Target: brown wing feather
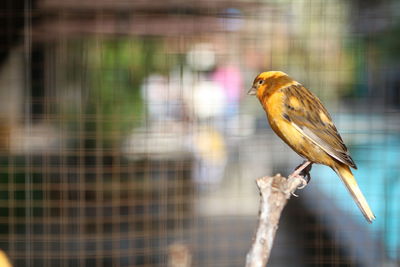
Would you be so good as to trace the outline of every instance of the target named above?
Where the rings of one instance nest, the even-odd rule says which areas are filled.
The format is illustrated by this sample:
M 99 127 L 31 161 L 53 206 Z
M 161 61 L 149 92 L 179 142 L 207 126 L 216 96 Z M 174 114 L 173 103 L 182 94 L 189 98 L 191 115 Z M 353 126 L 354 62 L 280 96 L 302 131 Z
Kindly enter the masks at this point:
M 300 84 L 296 84 L 284 88 L 286 96 L 284 103 L 284 108 L 288 118 L 297 127 L 310 139 L 332 157 L 345 164 L 354 168 L 357 168 L 349 153 L 328 112 L 322 104 L 320 100 L 308 90 Z M 298 100 L 299 105 L 294 105 L 290 100 L 294 98 Z

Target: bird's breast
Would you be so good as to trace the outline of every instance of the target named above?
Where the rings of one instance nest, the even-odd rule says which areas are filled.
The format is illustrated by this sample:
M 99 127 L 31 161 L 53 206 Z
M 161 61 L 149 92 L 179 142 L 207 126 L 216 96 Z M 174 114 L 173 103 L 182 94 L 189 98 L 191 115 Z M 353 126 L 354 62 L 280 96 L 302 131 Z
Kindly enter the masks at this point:
M 295 142 L 300 140 L 293 140 L 301 137 L 298 132 L 290 123 L 286 118 L 285 120 L 284 100 L 285 96 L 283 92 L 276 92 L 267 98 L 263 99 L 262 105 L 267 115 L 268 120 L 271 127 L 277 135 L 283 139 L 287 143 L 291 146 Z
M 301 132 L 297 130 L 287 118 L 285 118 L 285 113 L 284 102 L 285 96 L 283 92 L 276 92 L 263 101 L 260 100 L 263 107 L 266 112 L 270 126 L 278 136 L 296 152 L 300 155 L 314 162 L 319 163 L 319 162 L 323 163 L 321 160 L 325 161 L 326 153 L 317 146 L 316 146 L 304 136 Z

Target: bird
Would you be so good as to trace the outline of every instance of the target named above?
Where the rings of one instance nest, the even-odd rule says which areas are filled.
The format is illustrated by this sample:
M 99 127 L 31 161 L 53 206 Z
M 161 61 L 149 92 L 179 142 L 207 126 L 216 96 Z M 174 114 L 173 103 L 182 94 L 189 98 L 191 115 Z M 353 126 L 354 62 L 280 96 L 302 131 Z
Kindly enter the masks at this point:
M 376 218 L 363 194 L 360 189 L 356 180 L 350 168 L 358 169 L 352 158 L 329 113 L 317 96 L 285 73 L 281 71 L 269 71 L 260 73 L 254 80 L 252 86 L 248 92 L 248 95 L 256 95 L 266 113 L 269 123 L 274 132 L 290 147 L 302 157 L 307 160 L 303 167 L 313 163 L 326 165 L 333 169 L 341 179 L 357 205 L 368 222 L 372 223 Z

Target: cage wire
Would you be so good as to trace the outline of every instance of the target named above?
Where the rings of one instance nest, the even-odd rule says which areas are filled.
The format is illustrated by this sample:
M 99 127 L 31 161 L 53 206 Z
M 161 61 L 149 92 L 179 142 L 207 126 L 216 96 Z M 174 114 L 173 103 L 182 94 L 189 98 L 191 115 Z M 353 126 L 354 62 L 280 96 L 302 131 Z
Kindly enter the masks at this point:
M 400 252 L 399 161 L 400 155 L 398 41 L 400 7 L 396 1 L 286 0 L 171 1 L 39 0 L 3 0 L 0 4 L 0 234 L 0 248 L 16 266 L 243 266 L 257 221 L 258 195 L 254 180 L 259 177 L 276 173 L 289 174 L 302 160 L 274 135 L 257 100 L 245 94 L 255 76 L 262 71 L 283 70 L 319 96 L 333 115 L 334 120 L 359 168 L 354 173 L 378 219 L 372 224 L 367 224 L 335 174 L 325 166 L 313 166 L 311 183 L 288 204 L 281 219 L 269 266 L 398 266 Z

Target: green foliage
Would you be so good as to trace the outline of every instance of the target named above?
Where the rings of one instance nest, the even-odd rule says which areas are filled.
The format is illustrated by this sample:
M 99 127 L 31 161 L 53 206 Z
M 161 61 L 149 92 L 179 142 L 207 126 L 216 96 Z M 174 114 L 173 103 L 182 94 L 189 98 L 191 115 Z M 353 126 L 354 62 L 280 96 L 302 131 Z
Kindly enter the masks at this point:
M 69 66 L 67 72 L 73 73 L 66 79 L 74 79 L 81 83 L 87 78 L 83 95 L 82 112 L 89 116 L 84 121 L 84 131 L 91 136 L 101 136 L 102 141 L 97 138 L 85 141 L 85 147 L 92 148 L 96 146 L 96 142 L 102 142 L 101 147 L 108 147 L 119 140 L 126 132 L 142 123 L 144 115 L 144 106 L 140 90 L 143 81 L 150 73 L 167 73 L 174 62 L 173 58 L 168 57 L 164 50 L 164 44 L 160 39 L 150 38 L 114 38 L 110 39 L 83 40 L 78 43 L 72 44 L 71 58 L 75 58 Z M 76 113 L 76 119 L 80 119 L 81 114 Z M 80 128 L 73 123 L 72 128 Z M 79 61 L 86 61 L 85 65 Z M 82 73 L 86 73 L 84 78 Z M 77 112 L 72 109 L 72 113 Z
M 372 40 L 371 39 L 371 43 L 375 43 L 380 52 L 383 56 L 385 60 L 392 62 L 393 61 L 397 61 L 400 57 L 400 51 L 399 49 L 400 45 L 400 41 L 398 37 L 400 33 L 400 23 L 397 23 L 392 27 L 381 33 Z

